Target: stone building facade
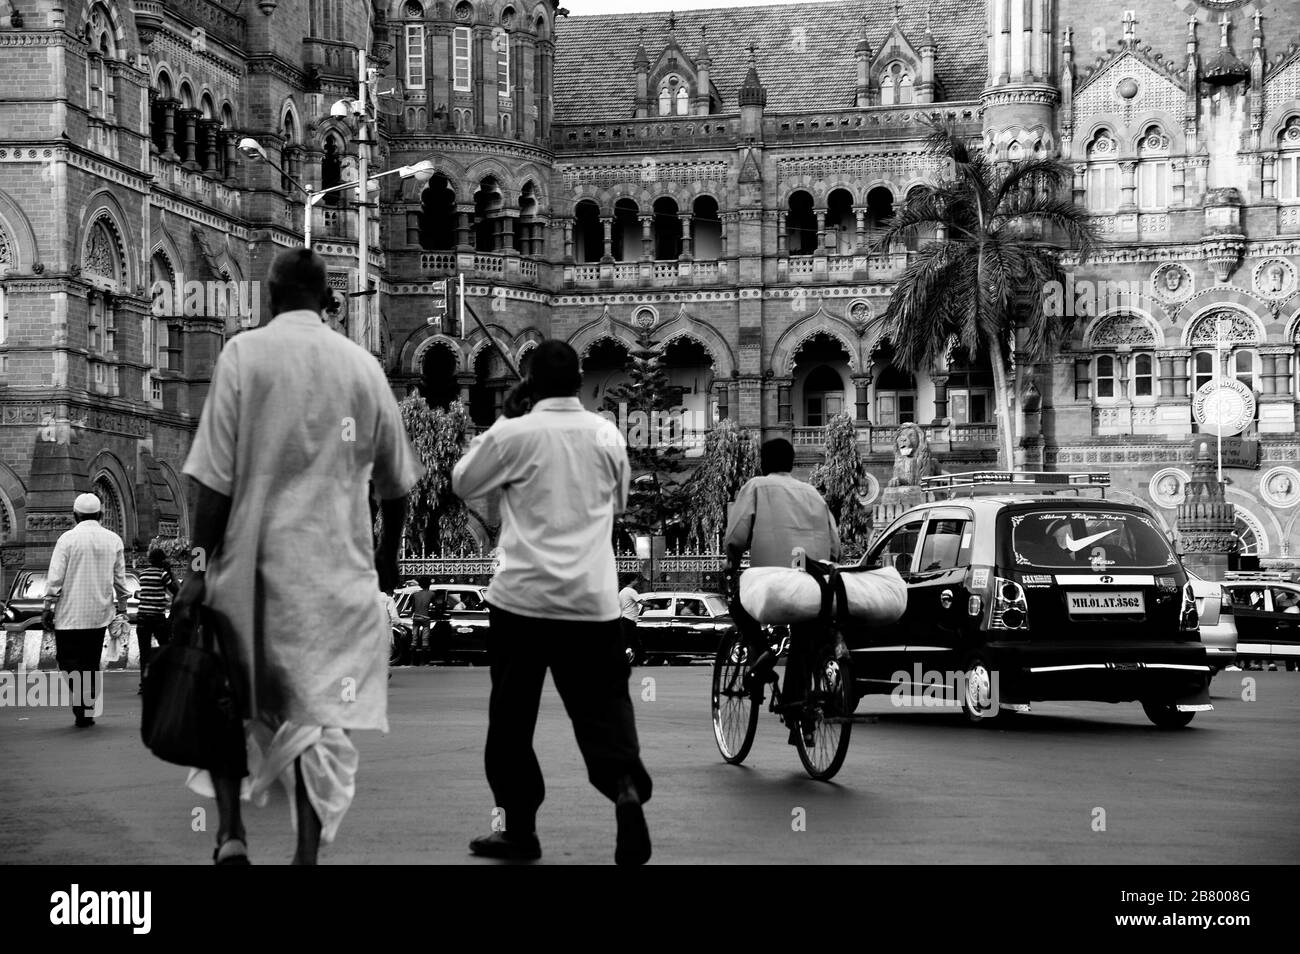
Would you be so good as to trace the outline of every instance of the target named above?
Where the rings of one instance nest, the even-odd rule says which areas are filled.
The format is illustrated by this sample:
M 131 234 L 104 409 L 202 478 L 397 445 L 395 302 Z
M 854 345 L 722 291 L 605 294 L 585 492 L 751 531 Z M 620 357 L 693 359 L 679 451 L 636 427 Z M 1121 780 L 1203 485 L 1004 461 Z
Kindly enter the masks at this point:
M 1254 392 L 1257 410 L 1241 439 L 1229 442 L 1224 474 L 1246 552 L 1287 557 L 1300 542 L 1300 435 L 1296 435 L 1300 268 L 1300 7 L 1285 0 L 933 0 L 925 5 L 866 0 L 648 14 L 568 15 L 552 0 L 258 0 L 19 0 L 0 26 L 6 93 L 0 96 L 0 549 L 6 568 L 44 561 L 78 490 L 95 489 L 130 546 L 189 529 L 181 469 L 215 357 L 226 338 L 265 318 L 258 280 L 277 250 L 301 243 L 306 206 L 293 178 L 319 188 L 349 179 L 357 126 L 330 107 L 356 95 L 359 44 L 379 71 L 373 173 L 429 159 L 432 176 L 384 178 L 360 214 L 353 189 L 313 208 L 313 246 L 327 258 L 340 305 L 329 320 L 373 349 L 400 396 L 417 387 L 435 402 L 462 397 L 479 425 L 491 423 L 509 380 L 497 347 L 519 362 L 544 337 L 568 339 L 585 358 L 584 402 L 595 408 L 617 383 L 643 329 L 662 345 L 691 428 L 704 431 L 722 416 L 795 443 L 803 466 L 820 458 L 821 424 L 841 410 L 855 414 L 868 464 L 867 497 L 887 479 L 898 425 L 920 423 L 945 470 L 969 469 L 996 459 L 997 434 L 988 361 L 964 356 L 916 376 L 897 369 L 871 327 L 916 247 L 867 254 L 876 232 L 915 188 L 943 174 L 925 149 L 924 115 L 943 113 L 1000 160 L 1046 153 L 1073 166 L 1073 199 L 1091 209 L 1106 241 L 1061 296 L 1078 314 L 1075 333 L 1048 362 L 1015 361 L 1020 464 L 1037 469 L 1109 468 L 1119 494 L 1147 502 L 1171 526 L 1191 475 L 1197 437 L 1190 397 L 1218 371 Z M 458 275 L 488 332 L 430 321 L 434 282 Z M 368 232 L 368 289 L 355 277 L 361 216 Z M 236 145 L 253 137 L 272 163 L 250 160 Z

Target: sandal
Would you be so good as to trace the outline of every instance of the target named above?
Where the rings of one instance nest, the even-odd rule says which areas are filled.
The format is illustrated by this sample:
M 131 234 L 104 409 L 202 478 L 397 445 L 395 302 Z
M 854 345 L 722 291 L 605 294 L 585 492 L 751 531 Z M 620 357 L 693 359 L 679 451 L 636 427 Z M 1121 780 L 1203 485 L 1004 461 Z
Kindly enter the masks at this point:
M 213 860 L 215 865 L 251 865 L 247 853 L 247 848 L 245 840 L 241 838 L 229 838 L 218 844 L 213 853 Z M 225 850 L 228 846 L 233 846 L 230 851 Z

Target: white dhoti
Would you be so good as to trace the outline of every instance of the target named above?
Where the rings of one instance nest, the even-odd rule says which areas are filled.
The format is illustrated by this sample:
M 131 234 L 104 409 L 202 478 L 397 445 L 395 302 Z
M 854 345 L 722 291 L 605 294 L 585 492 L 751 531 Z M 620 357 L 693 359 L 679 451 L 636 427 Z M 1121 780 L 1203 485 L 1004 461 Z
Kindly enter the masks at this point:
M 246 721 L 249 776 L 241 783 L 241 799 L 261 807 L 266 805 L 271 787 L 278 779 L 287 792 L 293 826 L 297 831 L 295 760 L 299 759 L 307 795 L 322 825 L 322 842 L 332 843 L 338 828 L 354 797 L 359 754 L 345 730 L 284 722 L 275 727 L 262 719 Z M 185 784 L 192 790 L 205 797 L 216 797 L 209 771 L 192 768 Z

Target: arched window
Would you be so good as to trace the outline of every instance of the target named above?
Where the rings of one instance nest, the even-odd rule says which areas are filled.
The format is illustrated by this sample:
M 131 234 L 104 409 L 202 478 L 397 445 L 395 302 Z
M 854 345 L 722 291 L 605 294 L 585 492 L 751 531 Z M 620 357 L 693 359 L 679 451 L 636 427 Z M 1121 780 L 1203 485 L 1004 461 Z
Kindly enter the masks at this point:
M 1260 358 L 1256 351 L 1247 349 L 1233 351 L 1232 372 L 1237 381 L 1254 391 L 1259 391 L 1259 385 Z
M 902 61 L 896 60 L 887 65 L 881 75 L 880 87 L 881 91 L 881 105 L 898 105 L 913 103 L 913 83 L 910 73 Z
M 99 521 L 103 527 L 124 538 L 126 532 L 124 507 L 115 482 L 109 474 L 101 473 L 92 484 L 92 491 L 101 501 L 101 513 Z
M 1116 358 L 1111 355 L 1099 355 L 1096 360 L 1095 382 L 1096 386 L 1096 395 L 1099 400 L 1112 400 L 1117 396 L 1116 379 Z
M 972 361 L 963 353 L 958 352 L 950 359 L 947 389 L 949 414 L 954 424 L 989 423 L 992 414 L 993 376 L 990 362 L 987 353 L 979 355 L 976 361 Z
M 692 252 L 695 260 L 712 261 L 721 257 L 723 232 L 716 200 L 709 196 L 700 196 L 695 201 L 692 208 L 693 213 L 691 225 L 693 239 L 692 244 Z
M 804 425 L 811 427 L 818 427 L 826 425 L 830 419 L 843 412 L 844 392 L 844 383 L 840 374 L 829 365 L 820 365 L 810 372 L 804 383 Z
M 340 185 L 342 181 L 342 164 L 343 156 L 339 138 L 331 133 L 325 139 L 321 164 L 321 189 L 327 189 Z M 325 195 L 322 201 L 328 206 L 337 207 L 347 190 L 340 190 Z
M 658 105 L 658 111 L 660 116 L 665 116 L 671 114 L 672 104 L 672 94 L 665 86 L 659 90 Z
M 917 390 L 914 375 L 891 365 L 880 374 L 876 387 L 876 419 L 879 424 L 885 426 L 895 426 L 916 421 L 916 406 Z
M 110 17 L 102 4 L 96 4 L 92 7 L 85 29 L 84 39 L 88 46 L 87 61 L 88 104 L 93 114 L 108 121 L 115 116 L 115 101 L 114 80 L 108 70 L 106 62 L 117 58 L 116 42 Z
M 297 122 L 292 110 L 286 109 L 282 119 L 281 135 L 283 140 L 282 156 L 283 160 L 282 166 L 286 174 L 281 176 L 281 190 L 287 192 L 295 188 L 292 180 L 297 178 L 298 148 Z
M 1300 116 L 1292 116 L 1278 135 L 1278 144 L 1279 156 L 1276 169 L 1277 181 L 1277 198 L 1283 201 L 1300 201 Z
M 1215 373 L 1215 351 L 1198 351 L 1193 355 L 1192 364 L 1192 387 L 1193 393 L 1204 385 L 1209 383 L 1213 380 Z
M 817 230 L 816 216 L 814 212 L 812 195 L 804 191 L 798 191 L 791 194 L 788 201 L 788 209 L 786 219 L 787 249 L 788 255 L 812 255 L 816 249 Z
M 1162 210 L 1168 208 L 1170 201 L 1170 141 L 1158 126 L 1152 125 L 1144 133 L 1138 145 L 1137 195 L 1139 208 L 1143 210 Z
M 680 86 L 675 93 L 676 111 L 676 115 L 687 115 L 689 112 L 689 93 L 685 86 Z
M 425 29 L 423 23 L 406 23 L 405 28 L 405 65 L 406 85 L 408 89 L 425 89 Z
M 476 250 L 482 252 L 492 252 L 499 251 L 499 245 L 503 232 L 501 218 L 504 207 L 504 200 L 499 181 L 493 176 L 486 176 L 481 181 L 474 197 L 475 202 L 474 229 Z
M 1153 398 L 1154 394 L 1154 356 L 1149 353 L 1140 353 L 1133 356 L 1132 361 L 1132 397 L 1136 400 Z
M 576 205 L 574 215 L 573 237 L 574 245 L 574 257 L 577 262 L 598 262 L 603 254 L 603 228 L 600 218 L 599 209 L 595 202 L 588 200 L 583 200 Z
M 1117 143 L 1108 130 L 1099 130 L 1088 146 L 1086 152 L 1088 163 L 1085 198 L 1087 207 L 1090 211 L 1099 212 L 1113 211 L 1119 205 L 1119 169 L 1117 160 L 1118 152 Z
M 640 224 L 639 207 L 633 199 L 624 197 L 616 201 L 614 212 L 614 219 L 612 227 L 612 254 L 616 261 L 622 262 L 639 260 L 643 254 L 642 229 Z

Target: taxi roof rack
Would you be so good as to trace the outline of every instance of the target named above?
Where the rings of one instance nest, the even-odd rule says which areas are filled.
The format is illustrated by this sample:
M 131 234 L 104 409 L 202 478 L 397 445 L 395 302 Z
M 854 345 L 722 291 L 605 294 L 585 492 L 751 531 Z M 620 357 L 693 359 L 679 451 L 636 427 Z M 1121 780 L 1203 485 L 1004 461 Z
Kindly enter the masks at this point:
M 1223 581 L 1256 582 L 1296 582 L 1296 574 L 1292 571 L 1273 570 L 1233 571 L 1224 571 Z
M 1048 495 L 1072 490 L 1077 497 L 1082 490 L 1099 489 L 1102 499 L 1111 483 L 1109 471 L 1069 472 L 986 471 L 970 472 L 938 475 L 922 478 L 921 487 L 933 500 L 941 494 L 947 497 L 985 495 L 1013 494 Z

